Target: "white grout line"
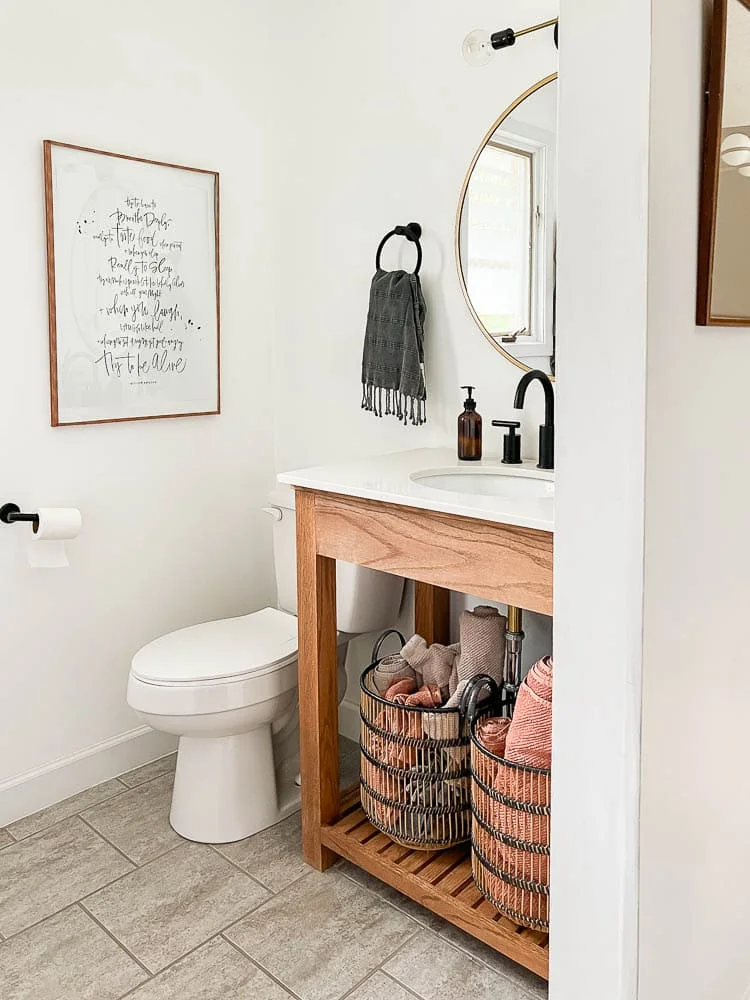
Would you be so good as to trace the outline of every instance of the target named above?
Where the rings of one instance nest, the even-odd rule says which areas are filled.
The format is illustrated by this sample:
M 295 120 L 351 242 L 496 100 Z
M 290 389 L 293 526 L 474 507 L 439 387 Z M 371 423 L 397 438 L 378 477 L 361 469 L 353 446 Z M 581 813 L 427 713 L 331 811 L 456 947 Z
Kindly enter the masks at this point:
M 138 867 L 138 863 L 124 851 L 111 841 L 80 814 L 75 818 L 77 818 L 97 836 L 113 849 L 129 863 L 134 866 L 133 870 Z
M 388 978 L 389 981 L 398 986 L 410 995 L 416 998 L 416 1000 L 425 1000 L 423 998 L 409 987 L 402 983 L 389 973 L 385 969 L 381 967 L 378 971 Z
M 290 996 L 297 1000 L 302 1000 L 299 995 L 275 976 L 256 959 L 252 957 L 247 953 L 238 945 L 225 936 L 228 928 L 221 932 L 219 936 L 239 954 L 267 977 L 279 986 Z
M 75 904 L 124 952 L 151 978 L 153 974 L 141 960 L 121 941 L 86 907 L 84 903 L 80 902 Z

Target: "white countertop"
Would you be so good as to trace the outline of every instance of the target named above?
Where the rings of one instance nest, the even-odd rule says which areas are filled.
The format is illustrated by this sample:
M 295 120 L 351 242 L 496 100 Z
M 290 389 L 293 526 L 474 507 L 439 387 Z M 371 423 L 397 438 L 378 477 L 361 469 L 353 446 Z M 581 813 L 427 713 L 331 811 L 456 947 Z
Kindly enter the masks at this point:
M 335 463 L 281 473 L 277 476 L 280 483 L 348 496 L 356 497 L 546 531 L 554 532 L 554 496 L 539 498 L 514 498 L 453 492 L 421 485 L 410 478 L 412 474 L 430 470 L 441 471 L 456 469 L 470 473 L 474 468 L 495 469 L 509 475 L 539 479 L 554 483 L 554 473 L 538 470 L 533 462 L 525 462 L 519 466 L 503 466 L 496 457 L 478 462 L 458 462 L 454 449 L 420 449 Z

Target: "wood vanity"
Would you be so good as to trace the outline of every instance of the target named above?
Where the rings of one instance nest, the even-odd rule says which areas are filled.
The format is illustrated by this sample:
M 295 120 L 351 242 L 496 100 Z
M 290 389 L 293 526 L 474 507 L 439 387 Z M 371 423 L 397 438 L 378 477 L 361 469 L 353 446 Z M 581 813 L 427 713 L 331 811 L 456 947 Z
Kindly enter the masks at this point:
M 336 560 L 359 564 L 416 581 L 415 630 L 429 642 L 449 642 L 449 592 L 453 590 L 551 615 L 553 602 L 552 575 L 553 532 L 311 488 L 295 484 L 296 491 L 303 853 L 307 863 L 322 871 L 343 857 L 541 977 L 548 977 L 548 935 L 520 927 L 497 912 L 482 896 L 472 881 L 468 844 L 433 853 L 400 847 L 370 824 L 359 805 L 359 788 L 339 793 L 336 643 Z

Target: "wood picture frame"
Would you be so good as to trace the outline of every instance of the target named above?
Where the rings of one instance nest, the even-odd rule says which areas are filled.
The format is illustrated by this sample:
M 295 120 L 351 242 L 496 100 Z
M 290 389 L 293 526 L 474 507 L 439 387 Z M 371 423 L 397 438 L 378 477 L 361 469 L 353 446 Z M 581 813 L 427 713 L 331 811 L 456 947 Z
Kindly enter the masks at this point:
M 43 148 L 49 318 L 50 404 L 52 427 L 220 414 L 220 277 L 219 172 L 44 139 Z
M 738 91 L 736 66 L 746 65 L 747 80 L 742 83 L 750 92 L 750 46 L 742 40 L 748 36 L 736 30 L 738 18 L 747 18 L 750 30 L 750 0 L 714 0 L 710 47 L 705 123 L 703 169 L 700 203 L 696 322 L 702 326 L 750 326 L 750 225 L 746 243 L 737 234 L 743 221 L 750 222 L 750 99 L 746 111 L 738 116 L 733 106 L 728 112 L 727 101 L 736 104 Z M 722 147 L 732 135 L 747 136 L 747 162 L 730 163 L 732 150 Z M 744 152 L 739 151 L 734 158 L 744 157 Z

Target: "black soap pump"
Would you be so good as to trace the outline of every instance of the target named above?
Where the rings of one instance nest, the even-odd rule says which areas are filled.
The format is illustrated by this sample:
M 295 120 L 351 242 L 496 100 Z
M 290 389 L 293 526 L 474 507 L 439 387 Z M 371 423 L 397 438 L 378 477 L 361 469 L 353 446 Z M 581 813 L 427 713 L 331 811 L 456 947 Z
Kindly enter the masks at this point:
M 467 390 L 468 396 L 464 403 L 464 411 L 458 416 L 458 428 L 457 451 L 459 460 L 472 461 L 482 460 L 482 418 L 476 411 L 476 402 L 472 396 L 474 386 L 462 386 L 461 388 Z

